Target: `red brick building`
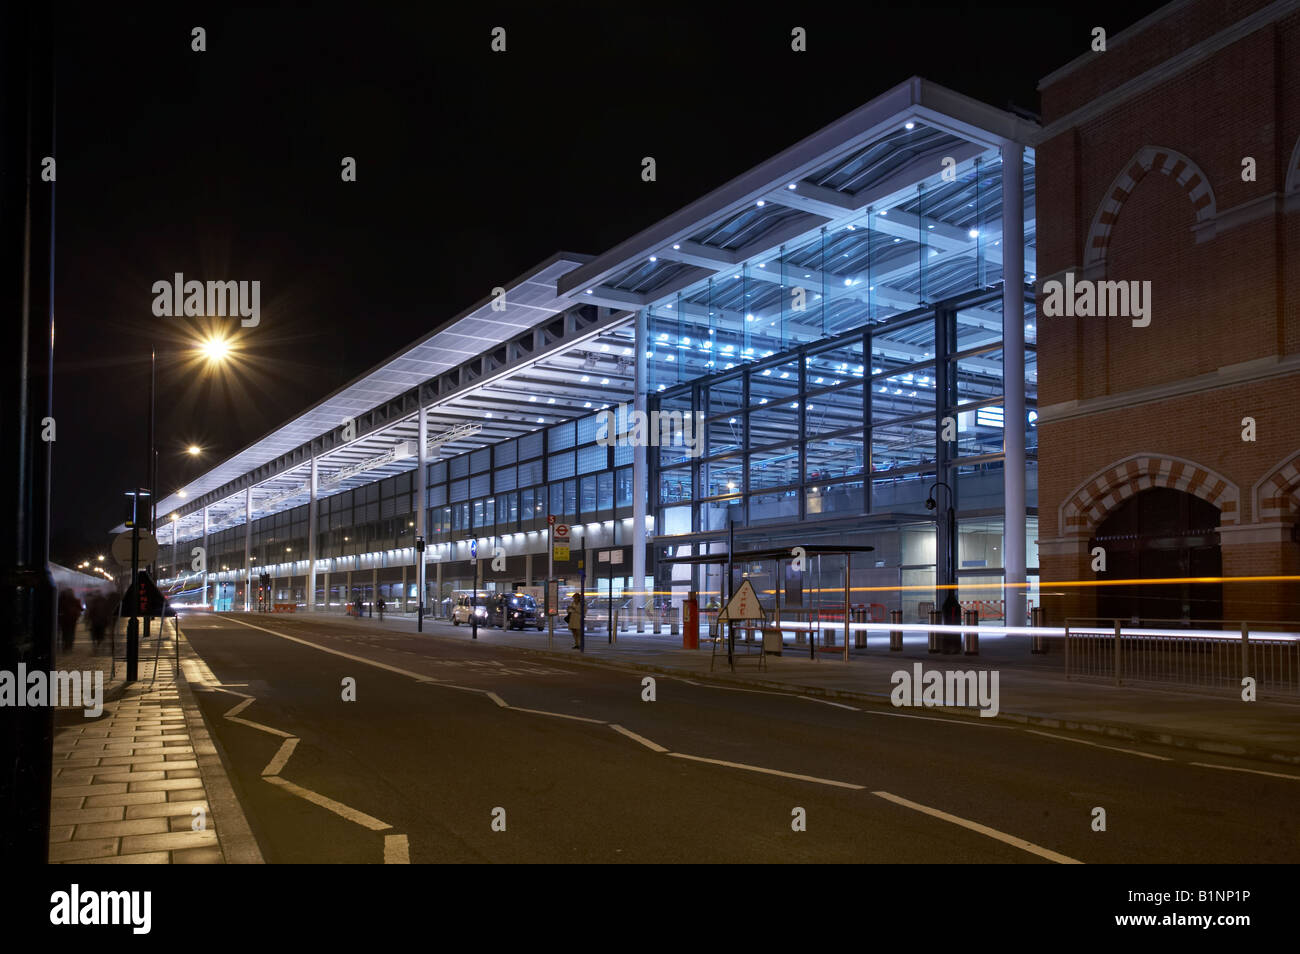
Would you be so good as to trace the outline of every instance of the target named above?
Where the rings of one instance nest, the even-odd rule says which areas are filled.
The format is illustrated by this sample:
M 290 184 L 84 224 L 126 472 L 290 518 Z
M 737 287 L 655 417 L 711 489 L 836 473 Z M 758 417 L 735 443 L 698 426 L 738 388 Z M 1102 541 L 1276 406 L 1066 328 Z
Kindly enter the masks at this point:
M 1208 619 L 1300 620 L 1300 585 L 1282 582 L 1053 588 L 1052 581 L 1219 576 L 1300 575 L 1300 60 L 1300 2 L 1182 0 L 1168 5 L 1042 80 L 1043 136 L 1038 146 L 1039 550 L 1044 604 L 1053 623 L 1068 615 Z M 1150 319 L 1048 316 L 1043 309 L 1043 287 L 1071 272 L 1077 282 L 1150 282 Z M 1105 549 L 1106 570 L 1094 572 L 1094 548 Z

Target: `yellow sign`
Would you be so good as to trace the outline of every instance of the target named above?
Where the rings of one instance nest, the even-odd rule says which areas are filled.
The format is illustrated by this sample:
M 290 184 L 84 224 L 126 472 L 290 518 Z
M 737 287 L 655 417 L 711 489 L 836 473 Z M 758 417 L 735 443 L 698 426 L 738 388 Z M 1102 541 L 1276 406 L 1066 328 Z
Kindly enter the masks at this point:
M 567 545 L 560 545 L 558 544 L 554 546 L 554 560 L 559 561 L 568 561 L 570 558 L 570 547 Z

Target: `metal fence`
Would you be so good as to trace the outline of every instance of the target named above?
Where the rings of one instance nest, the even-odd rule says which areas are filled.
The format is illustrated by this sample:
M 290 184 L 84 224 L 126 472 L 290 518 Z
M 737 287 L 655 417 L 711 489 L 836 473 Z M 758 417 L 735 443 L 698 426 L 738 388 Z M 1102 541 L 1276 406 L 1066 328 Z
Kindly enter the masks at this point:
M 1296 623 L 1257 621 L 1237 622 L 1153 619 L 1136 623 L 1114 619 L 1072 618 L 1065 622 L 1065 670 L 1067 678 L 1108 679 L 1116 684 L 1145 683 L 1241 690 L 1245 677 L 1254 677 L 1258 691 L 1300 694 L 1300 637 Z

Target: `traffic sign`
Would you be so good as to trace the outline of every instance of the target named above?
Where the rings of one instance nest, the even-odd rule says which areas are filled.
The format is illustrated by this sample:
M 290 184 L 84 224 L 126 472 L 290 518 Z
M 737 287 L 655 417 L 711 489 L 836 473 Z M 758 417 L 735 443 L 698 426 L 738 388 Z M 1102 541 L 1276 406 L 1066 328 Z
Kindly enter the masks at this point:
M 114 540 L 111 547 L 111 551 L 114 558 L 121 566 L 128 567 L 132 565 L 132 536 L 136 531 L 128 530 L 119 534 Z M 158 552 L 158 544 L 156 538 L 147 530 L 139 529 L 138 560 L 140 564 L 147 564 L 153 562 Z
M 557 544 L 553 547 L 553 558 L 557 561 L 568 561 L 570 558 L 570 547 L 566 544 Z
M 556 524 L 556 517 L 553 515 L 548 515 L 548 525 L 553 526 Z
M 477 558 L 477 541 L 474 539 L 470 539 L 470 552 L 472 560 Z
M 569 536 L 570 528 L 567 524 L 560 523 L 555 525 L 554 530 L 555 536 L 559 538 L 565 538 Z
M 766 615 L 750 580 L 745 579 L 733 595 L 724 609 L 719 613 L 718 621 L 729 621 L 751 619 L 763 619 Z

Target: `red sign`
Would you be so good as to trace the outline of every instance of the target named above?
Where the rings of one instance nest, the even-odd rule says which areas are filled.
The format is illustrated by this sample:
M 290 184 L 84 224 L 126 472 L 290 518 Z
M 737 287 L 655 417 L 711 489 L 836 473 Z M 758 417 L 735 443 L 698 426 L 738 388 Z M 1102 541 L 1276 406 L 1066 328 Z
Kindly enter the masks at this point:
M 548 525 L 554 526 L 556 522 L 556 517 L 553 515 L 548 515 Z
M 554 532 L 557 537 L 568 537 L 570 528 L 565 524 L 556 524 L 554 530 Z

